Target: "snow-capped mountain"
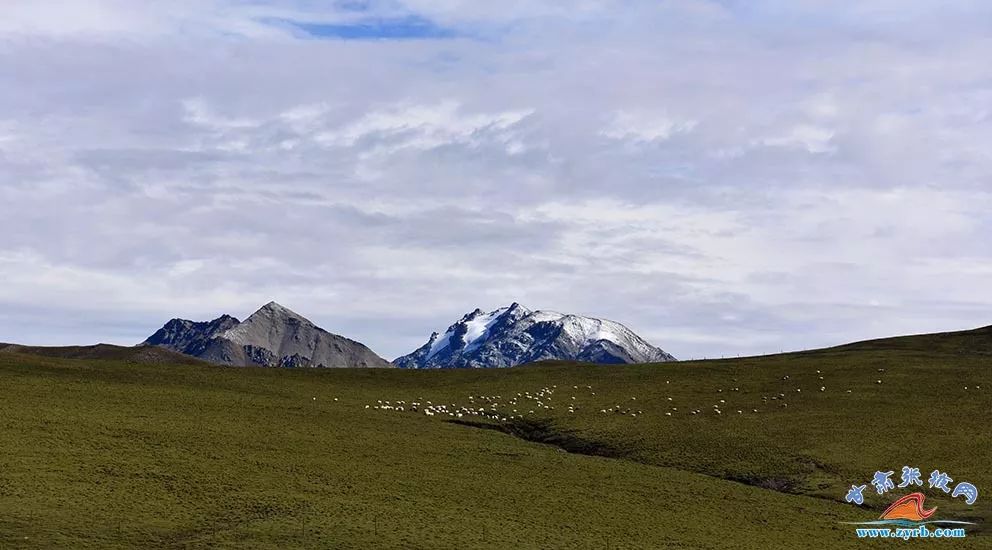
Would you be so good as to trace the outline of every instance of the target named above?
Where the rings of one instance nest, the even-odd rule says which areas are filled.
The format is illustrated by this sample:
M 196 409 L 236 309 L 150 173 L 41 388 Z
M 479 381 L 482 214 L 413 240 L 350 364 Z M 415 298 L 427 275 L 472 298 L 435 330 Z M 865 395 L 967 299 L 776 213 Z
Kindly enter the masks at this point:
M 241 366 L 300 367 L 389 367 L 393 366 L 361 343 L 327 332 L 300 315 L 274 302 L 269 302 L 242 322 L 226 314 L 210 322 L 197 322 L 181 319 L 172 319 L 140 345 L 159 346 L 216 363 Z
M 394 364 L 402 368 L 477 368 L 510 367 L 529 362 L 546 359 L 559 359 L 606 363 L 636 363 L 674 361 L 675 357 L 653 346 L 619 323 L 612 321 L 546 311 L 531 311 L 516 303 L 487 313 L 477 309 L 450 326 L 444 333 L 434 332 L 426 344 L 409 354 L 394 360 Z

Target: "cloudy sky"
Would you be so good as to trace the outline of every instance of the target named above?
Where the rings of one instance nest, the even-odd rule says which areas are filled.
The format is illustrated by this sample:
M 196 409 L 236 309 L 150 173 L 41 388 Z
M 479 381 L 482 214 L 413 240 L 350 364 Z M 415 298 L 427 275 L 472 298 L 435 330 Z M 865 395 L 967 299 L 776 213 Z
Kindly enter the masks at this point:
M 894 334 L 968 328 L 992 323 L 992 3 L 984 1 L 538 0 L 257 0 L 4 0 L 0 24 L 0 341 L 45 344 L 139 342 L 171 317 L 210 319 L 225 311 L 241 318 L 274 299 L 332 331 L 360 340 L 388 359 L 409 351 L 468 311 L 520 302 L 527 306 L 617 319 L 679 358 L 777 352 Z

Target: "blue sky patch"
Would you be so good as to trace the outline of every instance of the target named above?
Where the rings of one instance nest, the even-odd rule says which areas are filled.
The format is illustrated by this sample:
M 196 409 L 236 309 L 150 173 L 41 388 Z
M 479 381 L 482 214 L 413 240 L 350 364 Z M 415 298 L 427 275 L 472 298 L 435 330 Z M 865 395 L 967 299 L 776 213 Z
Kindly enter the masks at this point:
M 345 24 L 330 24 L 287 21 L 294 27 L 315 38 L 358 40 L 399 40 L 453 38 L 458 35 L 454 30 L 440 26 L 429 20 L 418 16 L 412 16 L 396 19 L 373 19 L 357 23 Z

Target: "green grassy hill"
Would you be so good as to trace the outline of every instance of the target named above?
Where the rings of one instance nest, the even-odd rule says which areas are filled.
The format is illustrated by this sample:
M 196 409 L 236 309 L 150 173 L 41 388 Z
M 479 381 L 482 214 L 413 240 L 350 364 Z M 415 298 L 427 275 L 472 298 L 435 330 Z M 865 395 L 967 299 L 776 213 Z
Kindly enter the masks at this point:
M 825 351 L 867 351 L 890 350 L 953 353 L 972 356 L 977 355 L 992 355 L 992 325 L 978 329 L 930 334 L 885 338 L 854 343 L 836 347 Z
M 853 527 L 839 522 L 872 520 L 901 491 L 880 497 L 868 490 L 864 508 L 842 502 L 847 486 L 868 483 L 874 471 L 916 466 L 926 473 L 937 467 L 986 491 L 991 488 L 992 355 L 992 331 L 984 330 L 875 341 L 812 352 L 740 359 L 626 366 L 603 366 L 550 363 L 505 370 L 407 371 L 393 369 L 277 370 L 186 364 L 146 364 L 134 360 L 50 357 L 7 350 L 0 358 L 0 548 L 251 547 L 270 548 L 862 548 L 873 543 L 856 539 Z M 992 497 L 981 495 L 974 506 L 927 489 L 928 505 L 938 505 L 940 517 L 978 522 L 955 547 L 986 548 L 992 545 Z M 524 418 L 498 423 L 475 416 L 427 416 L 421 411 L 428 401 L 454 409 L 498 402 L 497 412 Z M 404 406 L 404 412 L 375 408 Z
M 155 346 L 120 346 L 108 344 L 99 344 L 87 346 L 27 346 L 12 344 L 0 343 L 0 353 L 14 353 L 67 359 L 105 360 L 132 363 L 157 364 L 169 364 L 206 365 L 207 363 L 196 358 Z

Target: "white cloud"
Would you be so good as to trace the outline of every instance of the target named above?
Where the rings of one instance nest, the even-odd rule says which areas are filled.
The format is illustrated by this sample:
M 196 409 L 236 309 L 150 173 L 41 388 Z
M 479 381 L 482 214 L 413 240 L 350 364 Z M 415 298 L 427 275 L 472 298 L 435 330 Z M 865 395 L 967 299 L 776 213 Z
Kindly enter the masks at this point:
M 693 120 L 677 121 L 672 119 L 663 113 L 641 112 L 632 112 L 621 110 L 614 114 L 611 121 L 600 133 L 606 137 L 618 140 L 649 141 L 665 140 L 677 133 L 690 132 L 695 126 L 697 122 Z
M 210 130 L 246 129 L 258 127 L 261 121 L 244 118 L 227 118 L 213 113 L 206 101 L 201 98 L 189 98 L 182 101 L 182 106 L 185 112 L 183 120 L 191 124 L 204 127 Z
M 0 280 L 0 339 L 60 343 L 89 340 L 136 341 L 174 315 L 244 314 L 269 298 L 284 301 L 320 323 L 393 357 L 422 343 L 428 331 L 475 307 L 495 307 L 510 302 L 617 318 L 681 357 L 747 353 L 830 344 L 860 337 L 987 324 L 988 216 L 991 75 L 986 6 L 953 1 L 938 8 L 876 1 L 847 6 L 817 2 L 371 2 L 367 13 L 310 2 L 183 1 L 151 4 L 108 0 L 14 2 L 0 19 L 0 70 L 17 84 L 0 88 Z M 278 20 L 337 23 L 411 14 L 452 29 L 459 38 L 433 41 L 321 40 L 296 34 Z
M 431 105 L 400 104 L 370 112 L 342 128 L 329 129 L 315 136 L 316 141 L 324 145 L 352 147 L 365 139 L 386 143 L 384 154 L 406 147 L 425 150 L 456 143 L 472 144 L 478 142 L 484 134 L 505 134 L 504 140 L 510 148 L 511 138 L 506 133 L 527 117 L 533 114 L 532 110 L 507 111 L 495 113 L 477 113 L 467 112 L 455 101 L 444 101 Z M 512 141 L 515 151 L 519 152 L 521 145 Z
M 811 153 L 830 153 L 835 151 L 836 147 L 831 143 L 835 132 L 826 128 L 806 124 L 802 124 L 791 128 L 783 135 L 767 138 L 761 141 L 764 145 L 776 147 L 799 147 Z

